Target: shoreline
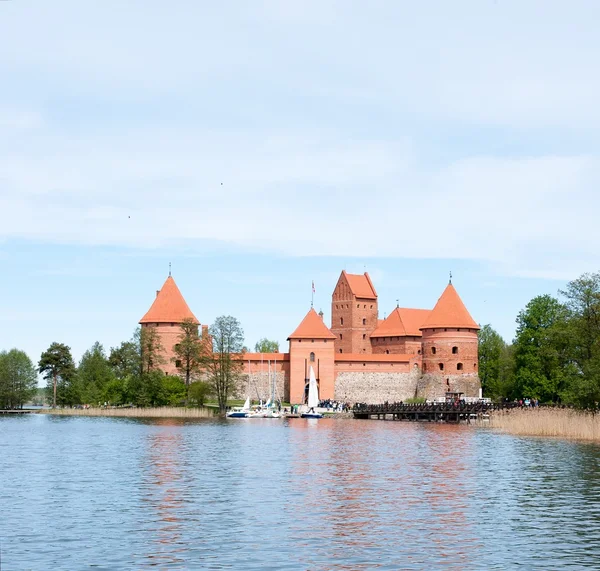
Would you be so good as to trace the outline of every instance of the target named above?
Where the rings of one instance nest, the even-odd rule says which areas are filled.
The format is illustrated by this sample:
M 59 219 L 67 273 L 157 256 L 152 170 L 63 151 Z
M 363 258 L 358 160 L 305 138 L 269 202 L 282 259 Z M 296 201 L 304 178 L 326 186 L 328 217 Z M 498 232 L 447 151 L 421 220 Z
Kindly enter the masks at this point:
M 133 407 L 129 408 L 99 408 L 77 409 L 39 409 L 38 414 L 47 414 L 64 416 L 115 417 L 148 418 L 213 418 L 218 417 L 218 410 L 207 407 L 197 408 L 171 407 L 160 407 L 150 408 Z

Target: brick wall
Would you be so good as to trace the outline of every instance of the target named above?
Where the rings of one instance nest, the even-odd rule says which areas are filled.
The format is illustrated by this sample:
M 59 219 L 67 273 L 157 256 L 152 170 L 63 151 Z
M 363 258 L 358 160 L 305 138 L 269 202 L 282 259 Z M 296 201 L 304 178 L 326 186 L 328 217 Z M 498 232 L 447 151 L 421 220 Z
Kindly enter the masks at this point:
M 446 392 L 462 392 L 467 397 L 478 397 L 481 385 L 478 376 L 474 373 L 463 375 L 450 375 L 444 376 L 427 374 L 420 377 L 418 381 L 417 390 L 417 396 L 432 399 L 444 396 Z
M 382 403 L 386 401 L 391 402 L 404 400 L 415 397 L 417 389 L 418 374 L 411 373 L 367 372 L 341 372 L 337 375 L 335 391 L 335 399 L 350 403 L 361 402 L 372 404 Z
M 252 400 L 257 401 L 261 399 L 265 402 L 270 397 L 271 391 L 271 386 L 269 377 L 267 371 L 263 372 L 252 372 L 243 374 L 233 398 L 244 399 L 249 396 Z M 271 374 L 275 378 L 276 392 L 276 397 L 288 402 L 289 398 L 289 375 L 283 369 Z

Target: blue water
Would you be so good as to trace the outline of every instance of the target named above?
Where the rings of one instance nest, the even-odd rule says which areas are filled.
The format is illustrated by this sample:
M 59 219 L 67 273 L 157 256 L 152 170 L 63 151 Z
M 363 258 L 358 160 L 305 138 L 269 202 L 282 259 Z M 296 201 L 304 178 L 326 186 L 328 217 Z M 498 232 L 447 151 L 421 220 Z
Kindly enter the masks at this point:
M 2 570 L 156 569 L 351 569 L 510 569 L 600 568 L 600 448 L 594 445 L 553 440 L 514 438 L 477 427 L 348 420 L 211 420 L 201 421 L 113 419 L 29 415 L 0 419 L 0 527 Z

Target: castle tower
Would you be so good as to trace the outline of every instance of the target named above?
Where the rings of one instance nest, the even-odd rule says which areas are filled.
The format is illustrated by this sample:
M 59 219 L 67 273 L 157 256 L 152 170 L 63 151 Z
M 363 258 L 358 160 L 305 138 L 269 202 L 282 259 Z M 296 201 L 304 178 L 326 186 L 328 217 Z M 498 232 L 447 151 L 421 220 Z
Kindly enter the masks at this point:
M 320 399 L 332 399 L 334 395 L 334 384 L 335 380 L 334 365 L 334 346 L 335 336 L 327 327 L 320 316 L 311 308 L 294 332 L 288 337 L 289 345 L 290 373 L 290 403 L 295 404 L 301 404 L 305 402 L 307 392 L 309 367 L 312 366 L 318 381 Z
M 479 396 L 478 361 L 478 341 L 477 332 L 480 328 L 469 313 L 453 285 L 449 283 L 421 328 L 422 334 L 422 371 L 424 375 L 434 375 L 444 380 L 444 386 L 440 385 L 436 392 L 462 392 L 467 396 Z
M 335 353 L 371 353 L 371 344 L 369 335 L 378 326 L 378 309 L 377 294 L 367 272 L 362 275 L 348 274 L 343 270 L 332 295 L 332 323 L 331 330 L 336 337 L 335 348 Z
M 174 375 L 178 373 L 175 360 L 174 346 L 178 341 L 181 334 L 180 324 L 186 319 L 191 319 L 199 326 L 199 322 L 191 311 L 173 279 L 170 274 L 161 289 L 156 292 L 156 297 L 150 308 L 140 321 L 141 327 L 155 327 L 164 350 L 163 358 L 165 362 L 158 367 L 167 374 Z

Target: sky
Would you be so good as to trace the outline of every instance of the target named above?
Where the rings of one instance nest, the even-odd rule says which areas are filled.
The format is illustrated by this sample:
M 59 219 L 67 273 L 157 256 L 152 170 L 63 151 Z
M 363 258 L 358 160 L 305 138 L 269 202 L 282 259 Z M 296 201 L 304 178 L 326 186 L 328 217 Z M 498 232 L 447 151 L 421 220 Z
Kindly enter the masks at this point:
M 70 345 L 76 360 L 97 340 L 107 349 L 129 338 L 172 268 L 173 276 L 197 318 L 208 325 L 224 313 L 240 319 L 248 348 L 262 337 L 278 340 L 283 351 L 287 338 L 311 306 L 311 282 L 315 280 L 315 305 L 330 323 L 331 294 L 341 271 L 370 273 L 379 296 L 380 318 L 397 306 L 432 308 L 453 273 L 453 282 L 476 322 L 493 326 L 508 342 L 514 337 L 516 316 L 535 295 L 556 292 L 584 272 L 599 271 L 600 77 L 598 73 L 600 4 L 594 1 L 511 0 L 389 1 L 316 0 L 290 1 L 102 0 L 8 0 L 0 5 L 0 349 L 23 348 L 35 362 L 53 340 Z

